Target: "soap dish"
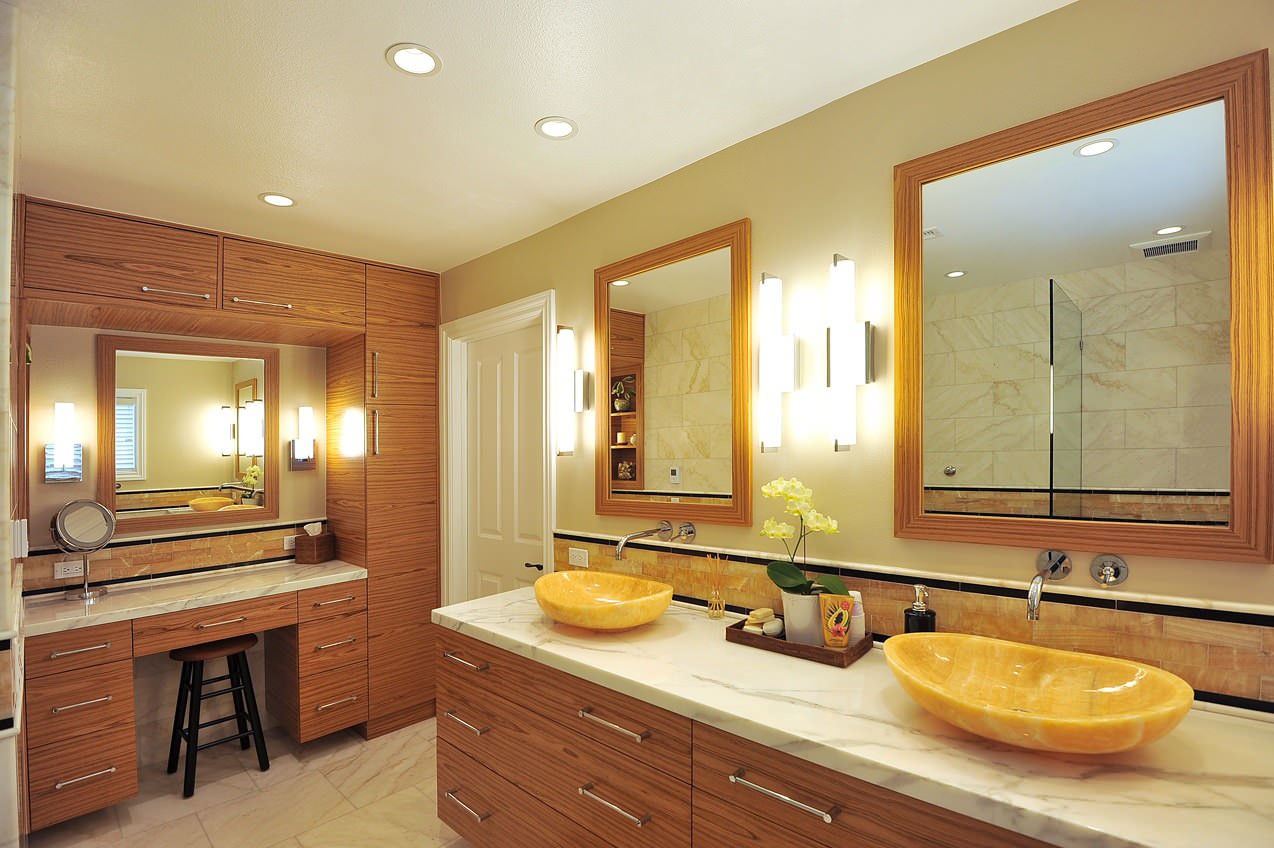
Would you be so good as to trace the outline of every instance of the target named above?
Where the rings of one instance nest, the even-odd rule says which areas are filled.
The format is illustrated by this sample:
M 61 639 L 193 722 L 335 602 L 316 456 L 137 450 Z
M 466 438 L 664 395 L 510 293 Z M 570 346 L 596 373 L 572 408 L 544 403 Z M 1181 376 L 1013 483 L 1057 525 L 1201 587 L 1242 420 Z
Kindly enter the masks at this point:
M 872 634 L 868 633 L 861 639 L 844 648 L 830 648 L 819 645 L 811 645 L 788 642 L 784 636 L 771 636 L 746 632 L 743 628 L 745 621 L 741 620 L 726 628 L 725 634 L 727 641 L 833 666 L 847 667 L 865 654 L 871 649 L 873 642 Z

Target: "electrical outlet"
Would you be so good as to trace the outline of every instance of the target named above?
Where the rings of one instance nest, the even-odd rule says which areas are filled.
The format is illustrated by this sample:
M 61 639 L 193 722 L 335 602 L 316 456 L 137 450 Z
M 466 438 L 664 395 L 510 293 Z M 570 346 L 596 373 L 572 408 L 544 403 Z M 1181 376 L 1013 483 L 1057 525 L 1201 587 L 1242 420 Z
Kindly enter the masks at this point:
M 669 470 L 669 483 L 673 485 L 680 485 L 681 481 L 679 467 L 673 465 Z
M 572 566 L 584 568 L 589 567 L 588 552 L 586 549 L 571 547 L 568 550 L 568 563 Z
M 291 536 L 285 536 L 283 540 L 284 544 L 283 546 L 285 551 L 295 550 L 296 546 L 296 535 Z
M 82 560 L 65 561 L 54 563 L 54 579 L 75 578 L 82 578 L 84 573 Z

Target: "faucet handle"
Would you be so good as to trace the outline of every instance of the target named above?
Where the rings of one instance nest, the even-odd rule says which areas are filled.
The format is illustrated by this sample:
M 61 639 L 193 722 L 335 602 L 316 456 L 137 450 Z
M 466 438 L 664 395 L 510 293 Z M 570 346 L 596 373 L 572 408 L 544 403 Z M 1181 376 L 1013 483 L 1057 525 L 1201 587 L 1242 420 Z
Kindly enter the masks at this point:
M 674 531 L 672 523 L 669 519 L 659 520 L 656 536 L 660 541 L 668 542 L 674 539 Z
M 1058 550 L 1045 550 L 1038 554 L 1036 563 L 1037 572 L 1049 580 L 1062 580 L 1070 574 L 1072 568 L 1070 559 L 1066 552 Z
M 696 536 L 696 529 L 693 523 L 689 522 L 681 522 L 678 527 L 677 534 L 673 537 L 673 541 L 693 542 Z

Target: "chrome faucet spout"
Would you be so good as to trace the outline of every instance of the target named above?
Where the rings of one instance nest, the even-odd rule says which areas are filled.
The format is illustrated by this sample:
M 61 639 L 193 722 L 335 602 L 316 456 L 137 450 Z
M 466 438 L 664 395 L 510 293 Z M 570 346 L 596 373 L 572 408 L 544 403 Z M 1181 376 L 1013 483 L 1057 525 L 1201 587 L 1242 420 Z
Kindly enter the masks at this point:
M 1071 570 L 1070 558 L 1064 551 L 1048 550 L 1040 553 L 1037 557 L 1036 563 L 1037 573 L 1032 579 L 1027 592 L 1027 621 L 1038 621 L 1044 582 L 1048 580 L 1061 580 L 1068 576 Z
M 227 489 L 239 491 L 244 493 L 249 497 L 254 497 L 257 491 L 255 487 L 235 482 L 227 482 L 218 486 L 218 491 L 227 490 Z
M 615 555 L 615 560 L 621 560 L 624 547 L 634 539 L 657 536 L 663 541 L 670 541 L 673 537 L 673 528 L 671 522 L 663 519 L 656 527 L 627 534 L 621 537 L 616 546 Z
M 1042 594 L 1043 585 L 1046 573 L 1041 571 L 1035 575 L 1030 584 L 1027 597 L 1027 621 L 1039 621 L 1039 610 Z

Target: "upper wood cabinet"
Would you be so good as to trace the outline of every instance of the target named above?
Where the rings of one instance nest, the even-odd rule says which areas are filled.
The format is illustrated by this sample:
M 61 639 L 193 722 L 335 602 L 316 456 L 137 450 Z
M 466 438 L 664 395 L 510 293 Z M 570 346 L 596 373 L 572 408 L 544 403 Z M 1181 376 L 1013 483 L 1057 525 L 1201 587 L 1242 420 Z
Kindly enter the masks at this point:
M 299 319 L 362 326 L 365 321 L 365 267 L 363 263 L 308 251 L 226 237 L 223 244 L 222 309 L 233 312 L 248 313 L 268 320 Z
M 25 204 L 21 277 L 25 289 L 134 300 L 213 309 L 217 308 L 218 235 L 43 203 L 29 200 Z
M 437 362 L 438 274 L 372 265 L 367 265 L 367 358 L 366 369 L 367 403 L 372 406 L 405 404 L 416 405 L 435 402 L 437 381 Z

